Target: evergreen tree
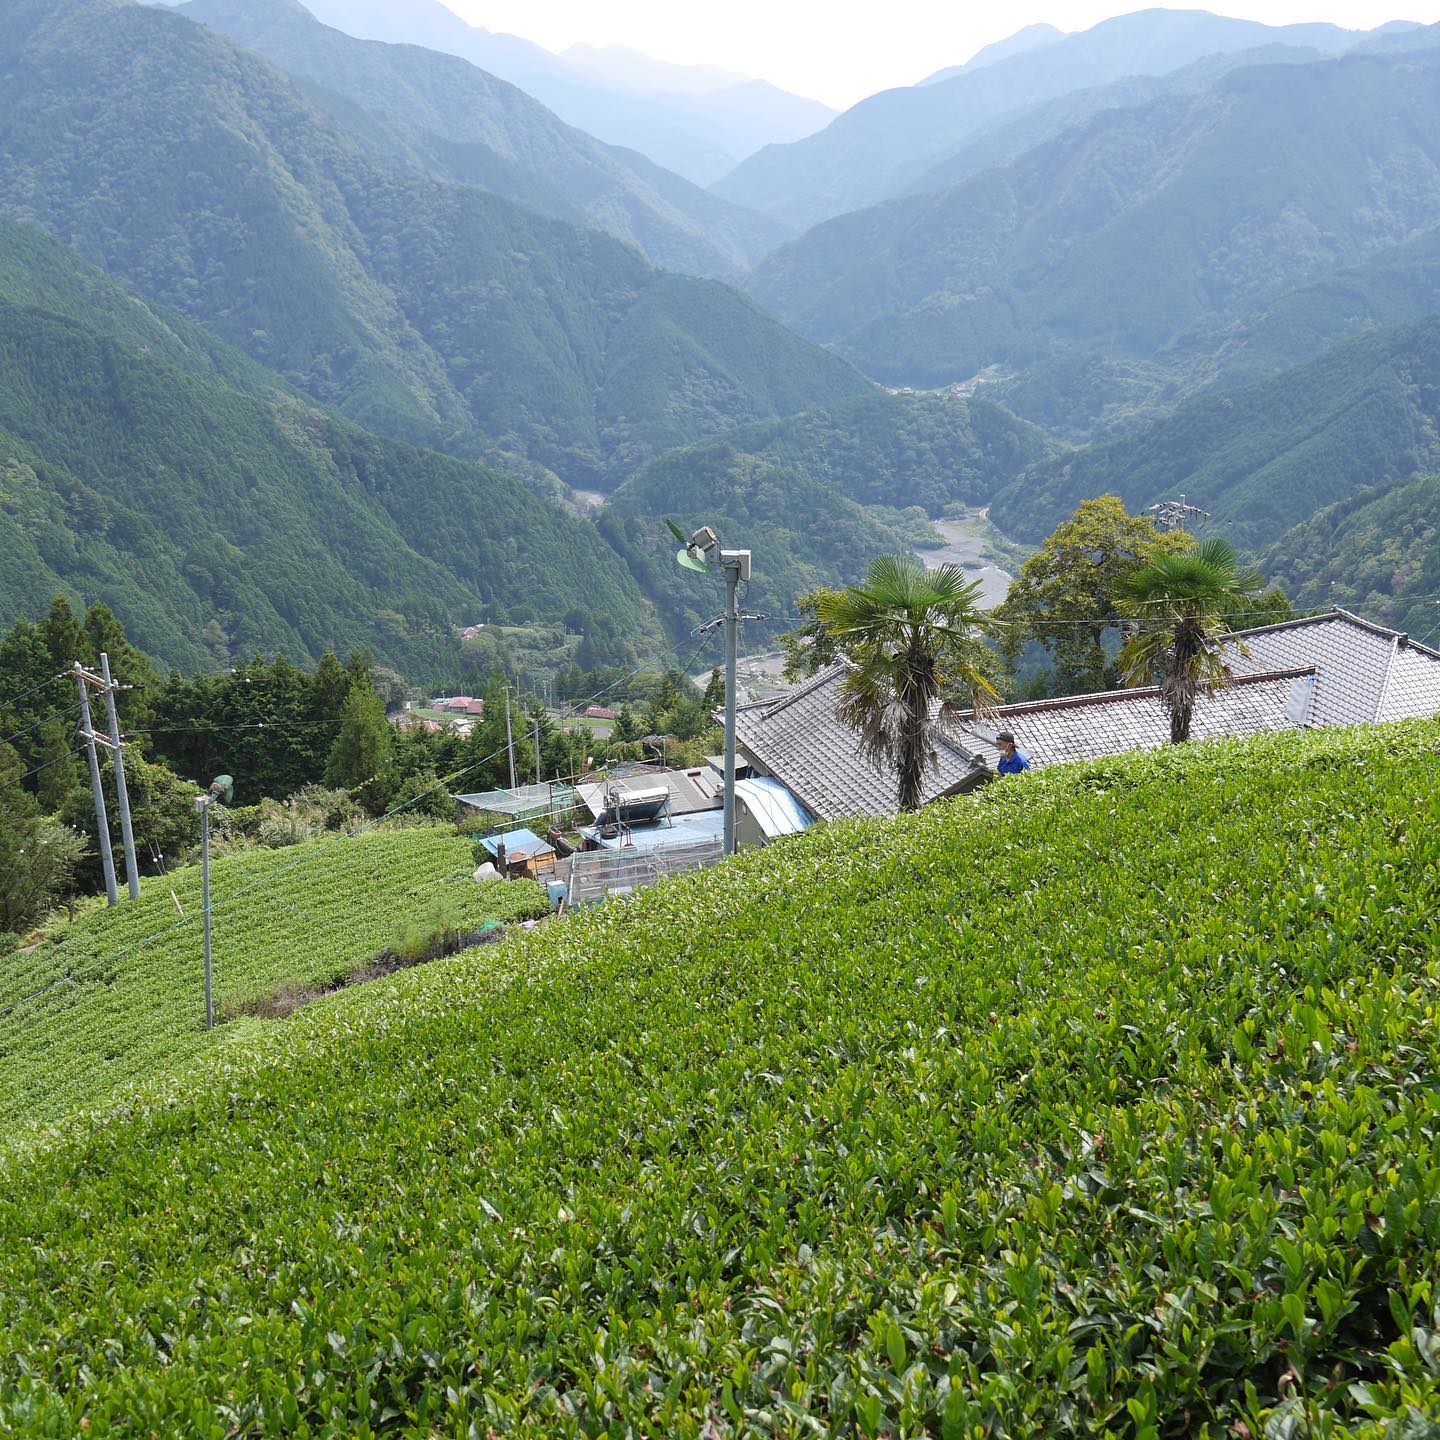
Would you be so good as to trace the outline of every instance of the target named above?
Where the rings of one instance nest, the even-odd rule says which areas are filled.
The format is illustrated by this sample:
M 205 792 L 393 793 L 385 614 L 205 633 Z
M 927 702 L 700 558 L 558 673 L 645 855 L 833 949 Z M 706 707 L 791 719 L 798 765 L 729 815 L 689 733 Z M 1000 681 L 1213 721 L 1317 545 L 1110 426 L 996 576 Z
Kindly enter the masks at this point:
M 47 816 L 59 813 L 80 782 L 79 763 L 73 745 L 74 728 L 57 714 L 52 716 L 41 725 L 37 733 L 39 738 L 36 781 L 36 792 L 40 808 Z
M 22 933 L 33 919 L 31 863 L 39 831 L 39 809 L 34 798 L 21 786 L 20 777 L 23 773 L 19 756 L 11 746 L 0 743 L 0 932 Z
M 381 702 L 368 684 L 353 684 L 343 710 L 343 721 L 329 754 L 325 772 L 325 783 L 333 787 L 351 790 L 373 815 L 381 812 L 388 796 L 389 782 L 388 768 L 391 756 L 393 736 Z
M 123 625 L 105 605 L 96 602 L 87 609 L 81 628 L 83 651 L 80 658 L 98 674 L 100 653 L 105 653 L 109 660 L 112 679 L 126 688 L 119 691 L 115 697 L 121 727 L 127 731 L 144 729 L 149 724 L 153 714 L 153 702 L 161 687 L 161 682 L 148 658 L 128 641 Z
M 724 705 L 725 699 L 725 682 L 720 666 L 715 666 L 712 671 L 704 693 L 704 703 L 708 711 L 712 711 Z
M 76 660 L 85 661 L 88 657 L 87 645 L 81 626 L 67 600 L 62 596 L 56 596 L 52 601 L 47 615 L 40 628 L 49 654 L 51 671 L 55 673 L 70 670 Z
M 613 727 L 610 738 L 614 743 L 626 743 L 638 741 L 644 732 L 640 722 L 628 705 L 622 705 Z

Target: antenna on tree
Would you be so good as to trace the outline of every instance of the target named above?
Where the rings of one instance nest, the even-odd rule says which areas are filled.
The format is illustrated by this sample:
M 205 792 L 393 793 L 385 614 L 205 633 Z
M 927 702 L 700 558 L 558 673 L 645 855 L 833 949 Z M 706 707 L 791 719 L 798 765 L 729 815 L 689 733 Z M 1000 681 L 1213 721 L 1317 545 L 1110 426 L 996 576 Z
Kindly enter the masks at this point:
M 1146 513 L 1153 514 L 1155 527 L 1163 532 L 1185 528 L 1191 516 L 1207 519 L 1211 517 L 1211 513 L 1187 503 L 1186 497 L 1183 493 L 1176 499 L 1159 502 L 1146 507 Z

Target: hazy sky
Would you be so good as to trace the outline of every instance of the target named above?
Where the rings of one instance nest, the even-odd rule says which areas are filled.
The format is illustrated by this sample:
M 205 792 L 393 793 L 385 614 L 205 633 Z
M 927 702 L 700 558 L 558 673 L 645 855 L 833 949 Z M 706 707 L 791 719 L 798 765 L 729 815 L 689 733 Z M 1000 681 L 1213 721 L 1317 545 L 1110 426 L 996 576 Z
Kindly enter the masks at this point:
M 1016 3 L 977 4 L 972 0 L 922 0 L 878 5 L 872 0 L 623 0 L 445 0 L 471 23 L 527 37 L 555 51 L 577 42 L 630 45 L 662 59 L 738 70 L 841 107 L 877 90 L 916 81 L 942 67 L 962 62 L 981 46 L 1042 20 L 1067 31 L 1086 28 L 1111 14 L 1142 8 L 1144 4 L 1088 3 L 1084 0 L 1020 0 Z M 1241 0 L 1230 4 L 1194 5 L 1275 24 L 1322 19 L 1353 28 L 1369 28 L 1394 17 L 1431 23 L 1440 19 L 1440 0 L 1394 0 L 1394 11 L 1380 0 Z

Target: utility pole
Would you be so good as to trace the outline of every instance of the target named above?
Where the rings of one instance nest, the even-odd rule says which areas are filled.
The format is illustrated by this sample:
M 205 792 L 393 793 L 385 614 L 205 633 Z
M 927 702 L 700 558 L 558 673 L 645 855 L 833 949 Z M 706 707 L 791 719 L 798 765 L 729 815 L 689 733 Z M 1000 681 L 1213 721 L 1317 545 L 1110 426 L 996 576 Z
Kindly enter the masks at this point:
M 512 732 L 509 683 L 505 685 L 506 707 L 505 714 L 510 788 L 513 792 L 517 787 L 514 746 Z
M 200 818 L 201 842 L 203 937 L 203 958 L 205 1030 L 213 1030 L 214 1018 L 212 979 L 212 931 L 210 877 L 210 806 L 212 797 L 207 793 L 196 798 L 195 805 Z
M 100 656 L 101 669 L 107 703 L 109 728 L 113 750 L 117 796 L 120 812 L 123 848 L 125 854 L 127 887 L 130 898 L 138 898 L 140 890 L 134 838 L 115 695 L 117 687 L 112 680 L 108 655 L 103 651 Z
M 535 769 L 535 782 L 538 788 L 542 783 L 541 764 L 541 745 L 539 712 L 538 708 L 534 721 Z
M 108 906 L 113 907 L 118 903 L 115 869 L 108 823 L 108 816 L 104 797 L 96 748 L 97 738 L 94 732 L 88 698 L 87 685 L 92 679 L 77 660 L 73 664 L 72 672 L 76 680 L 82 723 L 82 738 L 86 741 L 93 799 L 97 822 L 97 833 L 106 888 Z

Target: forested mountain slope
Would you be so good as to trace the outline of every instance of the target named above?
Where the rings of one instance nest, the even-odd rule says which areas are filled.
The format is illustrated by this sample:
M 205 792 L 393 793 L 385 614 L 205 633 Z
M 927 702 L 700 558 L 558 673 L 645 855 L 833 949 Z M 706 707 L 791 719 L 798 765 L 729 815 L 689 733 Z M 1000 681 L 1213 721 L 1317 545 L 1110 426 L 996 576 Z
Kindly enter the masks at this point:
M 1231 71 L 1261 64 L 1313 63 L 1326 57 L 1319 49 L 1275 43 L 1253 49 L 1226 51 L 1205 57 L 1179 69 L 1160 75 L 1128 75 L 1107 84 L 1076 90 L 1001 116 L 968 138 L 963 145 L 913 180 L 904 193 L 921 194 L 954 188 L 993 166 L 1015 162 L 1030 150 L 1107 110 L 1138 107 L 1168 95 L 1202 93 Z
M 1191 502 L 1211 511 L 1237 545 L 1266 546 L 1319 509 L 1386 481 L 1404 479 L 1440 466 L 1440 315 L 1422 321 L 1381 329 L 1345 342 L 1306 364 L 1252 384 L 1212 391 L 1130 436 L 1042 462 L 997 497 L 991 513 L 1005 531 L 1037 542 L 1083 498 L 1104 493 L 1120 495 L 1131 511 L 1184 491 Z M 1293 565 L 1287 570 L 1293 584 L 1303 581 Z
M 322 412 L 213 338 L 128 296 L 53 240 L 19 226 L 0 224 L 0 584 L 0 626 L 21 615 L 40 615 L 55 593 L 108 604 L 123 619 L 132 640 L 161 663 L 205 669 L 258 650 L 314 661 L 326 649 L 370 648 L 384 662 L 416 676 L 453 669 L 455 625 L 483 619 L 559 618 L 576 609 L 607 613 L 640 640 L 656 631 L 650 607 L 594 530 L 498 471 L 369 435 Z
M 1440 1174 L 1435 916 L 1440 907 L 1440 725 L 1419 723 L 1182 746 L 1016 778 L 901 819 L 834 824 L 485 949 L 348 990 L 92 1110 L 12 1142 L 0 1165 L 0 1428 L 54 1435 L 281 1433 L 559 1436 L 926 1435 L 1300 1434 L 1419 1440 L 1440 1403 L 1429 1307 Z
M 459 58 L 413 46 L 357 40 L 316 20 L 297 0 L 190 0 L 177 13 L 229 35 L 294 77 L 337 92 L 375 116 L 403 120 L 433 138 L 421 162 L 441 178 L 483 186 L 558 218 L 593 225 L 639 246 L 656 264 L 686 273 L 725 278 L 737 276 L 779 243 L 786 233 L 777 221 L 740 209 L 635 154 L 604 145 L 563 122 L 523 91 Z
M 753 278 L 752 292 L 810 335 L 836 344 L 880 379 L 925 385 L 963 378 L 994 364 L 1019 371 L 1057 353 L 1146 360 L 1186 332 L 1243 318 L 1290 291 L 1410 238 L 1440 214 L 1440 50 L 1411 55 L 1352 57 L 1311 65 L 1266 65 L 1236 71 L 1199 96 L 1170 96 L 1139 108 L 1105 112 L 1006 165 L 940 194 L 908 198 L 832 221 L 776 253 Z
M 549 466 L 572 483 L 607 484 L 650 455 L 739 423 L 831 402 L 869 387 L 851 367 L 788 333 L 746 298 L 717 283 L 657 271 L 635 250 L 605 235 L 542 218 L 499 197 L 378 166 L 267 63 L 214 32 L 164 10 L 102 0 L 16 0 L 0 29 L 0 213 L 40 223 L 141 293 L 205 324 L 315 397 L 374 430 L 468 455 L 503 449 Z
M 1266 26 L 1200 12 L 1151 9 L 1110 19 L 1088 30 L 937 83 L 889 90 L 860 102 L 813 136 L 787 145 L 770 145 L 716 184 L 716 192 L 740 204 L 772 213 L 797 226 L 808 226 L 898 195 L 986 126 L 1044 101 L 1130 76 L 1164 74 L 1220 52 L 1279 44 L 1339 51 L 1361 37 L 1328 25 Z
M 1338 604 L 1436 645 L 1440 632 L 1440 474 L 1432 472 L 1371 487 L 1326 508 L 1283 535 L 1265 557 L 1265 570 L 1300 605 L 1322 607 Z M 1433 449 L 1426 462 L 1436 465 Z
M 600 515 L 600 526 L 674 630 L 682 634 L 713 615 L 715 589 L 675 566 L 673 538 L 655 523 L 659 515 L 675 517 L 688 532 L 701 522 L 715 525 L 726 544 L 752 547 L 755 570 L 746 605 L 771 617 L 746 628 L 752 642 L 790 628 L 795 598 L 818 585 L 854 583 L 875 555 L 911 549 L 928 537 L 923 516 L 936 517 L 949 504 L 980 505 L 1052 449 L 1043 434 L 992 403 L 944 396 L 875 394 L 782 420 L 763 422 L 652 460 L 615 492 Z

